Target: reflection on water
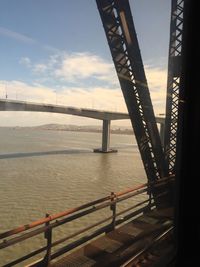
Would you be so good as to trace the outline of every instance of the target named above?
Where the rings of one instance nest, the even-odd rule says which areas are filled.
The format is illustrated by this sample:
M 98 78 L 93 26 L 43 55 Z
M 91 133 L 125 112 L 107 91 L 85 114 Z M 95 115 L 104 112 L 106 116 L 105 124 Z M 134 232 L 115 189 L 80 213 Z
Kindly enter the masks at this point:
M 101 147 L 101 134 L 97 133 L 66 132 L 52 131 L 38 131 L 26 129 L 7 129 L 1 128 L 0 133 L 0 165 L 1 169 L 0 184 L 0 220 L 1 232 L 17 226 L 23 224 L 33 221 L 45 216 L 45 213 L 53 214 L 81 204 L 88 201 L 110 194 L 111 191 L 118 191 L 146 181 L 145 175 L 134 137 L 129 135 L 111 135 L 111 147 L 118 149 L 118 153 L 100 154 L 102 153 L 93 153 L 93 148 Z M 30 252 L 33 244 L 27 240 L 24 248 L 19 244 L 14 246 L 16 257 L 21 255 L 22 252 Z M 14 248 L 9 248 L 0 252 L 0 266 L 8 259 L 12 258 Z M 77 224 L 70 224 L 67 229 L 68 233 L 81 226 Z M 36 245 L 42 242 L 43 238 L 41 237 L 37 239 Z M 58 230 L 56 236 L 62 235 L 64 233 Z

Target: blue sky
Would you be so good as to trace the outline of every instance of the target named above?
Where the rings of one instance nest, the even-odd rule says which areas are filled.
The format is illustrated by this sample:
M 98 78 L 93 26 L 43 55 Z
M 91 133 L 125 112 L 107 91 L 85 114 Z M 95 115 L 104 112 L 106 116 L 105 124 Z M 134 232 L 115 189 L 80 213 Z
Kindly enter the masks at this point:
M 126 109 L 112 61 L 95 0 L 0 0 L 0 70 L 0 97 L 5 98 L 6 93 L 10 99 L 15 99 L 46 103 L 51 103 L 74 106 L 126 112 Z M 163 113 L 165 103 L 167 59 L 169 38 L 170 0 L 129 0 L 147 76 L 153 102 L 156 113 Z M 97 124 L 94 120 L 62 115 L 21 113 L 3 112 L 1 116 L 0 125 L 32 125 L 57 122 L 62 123 L 87 124 Z

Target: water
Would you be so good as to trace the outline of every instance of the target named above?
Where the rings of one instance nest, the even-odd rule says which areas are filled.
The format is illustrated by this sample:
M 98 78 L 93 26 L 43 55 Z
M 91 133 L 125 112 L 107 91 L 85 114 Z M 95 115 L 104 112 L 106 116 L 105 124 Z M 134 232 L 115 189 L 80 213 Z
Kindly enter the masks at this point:
M 118 149 L 118 153 L 103 154 L 93 153 L 93 148 L 101 147 L 101 134 L 97 133 L 37 130 L 30 129 L 0 128 L 0 167 L 1 171 L 0 180 L 0 233 L 15 227 L 44 217 L 46 213 L 53 214 L 95 199 L 108 195 L 112 191 L 116 191 L 137 185 L 146 181 L 144 170 L 138 151 L 135 139 L 132 135 L 119 135 L 113 134 L 111 137 L 111 147 Z M 22 252 L 30 252 L 32 248 L 32 242 L 26 240 L 26 245 L 23 249 L 21 244 L 16 245 L 12 248 L 5 249 L 0 252 L 0 267 L 9 259 L 13 259 L 13 251 L 15 251 L 15 257 L 20 256 Z M 68 233 L 81 225 L 72 224 L 68 229 Z M 35 249 L 42 239 L 42 235 L 36 242 Z M 62 231 L 58 231 L 57 236 L 62 235 Z M 24 266 L 22 262 L 19 266 Z

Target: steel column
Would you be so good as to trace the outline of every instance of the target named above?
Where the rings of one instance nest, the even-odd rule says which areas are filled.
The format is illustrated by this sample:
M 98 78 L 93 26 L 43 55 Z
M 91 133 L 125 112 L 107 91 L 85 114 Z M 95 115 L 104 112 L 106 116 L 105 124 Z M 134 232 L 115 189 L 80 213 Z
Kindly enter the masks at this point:
M 175 173 L 176 157 L 177 136 L 178 116 L 179 92 L 180 84 L 182 49 L 182 45 L 183 23 L 183 18 L 184 0 L 172 0 L 171 5 L 171 13 L 170 36 L 169 50 L 168 69 L 167 94 L 166 105 L 166 113 L 165 130 L 164 145 L 165 155 L 167 163 L 168 173 L 173 174 Z

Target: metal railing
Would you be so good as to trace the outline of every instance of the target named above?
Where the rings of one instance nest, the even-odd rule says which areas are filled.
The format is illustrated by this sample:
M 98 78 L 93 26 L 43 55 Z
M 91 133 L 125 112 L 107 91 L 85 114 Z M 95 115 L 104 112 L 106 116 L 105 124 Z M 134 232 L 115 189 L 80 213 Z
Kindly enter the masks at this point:
M 45 254 L 44 258 L 40 261 L 43 265 L 41 266 L 48 266 L 50 261 L 94 238 L 104 233 L 114 230 L 116 226 L 136 217 L 155 206 L 156 201 L 166 195 L 169 192 L 166 190 L 158 195 L 156 200 L 152 198 L 152 186 L 154 189 L 162 187 L 166 189 L 169 187 L 167 185 L 175 178 L 171 176 L 155 182 L 147 183 L 116 193 L 113 192 L 108 196 L 95 200 L 74 208 L 69 209 L 60 213 L 51 215 L 46 213 L 46 217 L 28 224 L 20 226 L 14 229 L 1 233 L 0 234 L 0 249 L 6 248 L 43 233 L 46 240 L 46 245 L 30 253 L 4 265 L 4 267 L 9 266 L 13 266 L 44 252 Z M 52 239 L 52 233 L 54 228 L 61 226 L 103 209 L 110 208 L 111 212 L 111 216 L 104 218 L 67 236 L 53 242 Z M 146 199 L 126 208 L 121 211 L 117 212 L 117 204 L 121 202 L 140 195 L 145 193 Z M 67 244 L 53 252 L 50 250 L 60 244 L 78 236 L 83 233 L 87 234 Z M 103 226 L 102 226 L 95 231 L 94 228 L 106 223 L 109 223 Z M 123 214 L 123 217 L 118 218 Z M 94 230 L 90 232 L 92 228 Z

